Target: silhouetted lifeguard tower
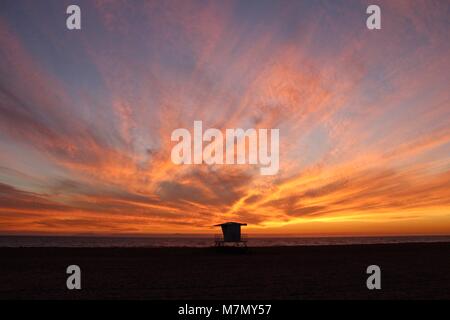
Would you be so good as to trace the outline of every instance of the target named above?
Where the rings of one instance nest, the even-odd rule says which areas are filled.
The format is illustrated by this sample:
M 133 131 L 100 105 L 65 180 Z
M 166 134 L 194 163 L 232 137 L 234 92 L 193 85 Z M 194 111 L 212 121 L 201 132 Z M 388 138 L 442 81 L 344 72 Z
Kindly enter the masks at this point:
M 241 226 L 245 226 L 248 224 L 243 223 L 231 222 L 221 223 L 213 226 L 220 226 L 222 230 L 223 236 L 219 235 L 215 235 L 215 247 L 223 247 L 229 245 L 237 247 L 247 247 L 247 241 L 246 237 L 241 234 Z

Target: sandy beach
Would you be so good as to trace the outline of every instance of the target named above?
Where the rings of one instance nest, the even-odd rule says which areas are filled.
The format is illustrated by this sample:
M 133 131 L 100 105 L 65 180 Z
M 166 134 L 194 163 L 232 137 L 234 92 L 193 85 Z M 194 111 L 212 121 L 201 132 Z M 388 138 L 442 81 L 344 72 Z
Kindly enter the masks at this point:
M 450 299 L 450 243 L 326 246 L 251 248 L 244 254 L 221 253 L 210 248 L 0 248 L 0 299 L 302 299 Z M 366 287 L 366 267 L 372 264 L 380 265 L 382 273 L 382 290 L 369 291 Z M 66 267 L 72 264 L 80 265 L 82 273 L 82 290 L 66 290 Z

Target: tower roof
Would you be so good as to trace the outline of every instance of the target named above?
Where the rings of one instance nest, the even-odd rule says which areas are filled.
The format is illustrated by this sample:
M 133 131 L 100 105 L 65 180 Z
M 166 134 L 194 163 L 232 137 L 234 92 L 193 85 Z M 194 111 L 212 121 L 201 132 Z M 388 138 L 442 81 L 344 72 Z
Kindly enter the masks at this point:
M 246 223 L 232 222 L 227 222 L 223 223 L 214 225 L 215 226 L 232 225 L 237 225 L 244 226 L 248 225 Z

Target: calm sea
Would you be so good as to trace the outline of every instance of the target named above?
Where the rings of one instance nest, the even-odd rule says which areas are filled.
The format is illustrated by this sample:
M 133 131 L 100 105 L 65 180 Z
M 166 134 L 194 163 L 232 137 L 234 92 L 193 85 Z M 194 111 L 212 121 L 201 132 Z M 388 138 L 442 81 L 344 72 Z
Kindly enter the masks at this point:
M 211 247 L 214 243 L 213 237 L 84 237 L 78 236 L 74 237 L 46 236 L 0 236 L 0 247 Z M 309 238 L 275 238 L 249 237 L 248 242 L 248 246 L 259 247 L 282 246 L 302 246 L 335 245 L 370 244 L 414 243 L 435 242 L 450 242 L 450 236 L 411 236 L 406 237 L 331 237 Z

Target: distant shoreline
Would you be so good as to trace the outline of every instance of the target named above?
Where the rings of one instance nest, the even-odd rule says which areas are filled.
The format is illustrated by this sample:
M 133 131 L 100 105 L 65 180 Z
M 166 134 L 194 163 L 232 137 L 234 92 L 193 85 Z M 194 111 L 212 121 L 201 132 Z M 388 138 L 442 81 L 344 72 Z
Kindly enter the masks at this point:
M 182 234 L 178 233 L 170 234 L 148 234 L 144 235 L 134 234 L 32 234 L 0 233 L 0 237 L 37 237 L 60 238 L 65 238 L 69 237 L 74 238 L 137 238 L 141 239 L 150 238 L 210 238 L 219 232 L 215 232 L 208 234 Z M 245 233 L 248 237 L 257 239 L 262 238 L 307 238 L 311 239 L 334 238 L 411 238 L 422 237 L 426 238 L 441 237 L 450 237 L 450 234 L 415 234 L 399 235 L 395 234 L 381 235 L 294 235 L 290 234 L 286 235 L 270 234 L 253 234 Z
M 94 237 L 78 236 L 74 237 L 70 236 L 0 236 L 0 248 L 9 248 L 32 247 L 36 248 L 45 247 L 89 248 L 93 247 L 104 248 L 132 248 L 136 247 L 149 248 L 206 248 L 214 245 L 213 237 Z M 296 237 L 268 237 L 248 238 L 248 246 L 253 247 L 322 246 L 359 245 L 380 244 L 425 243 L 443 243 L 450 242 L 450 236 L 403 236 L 401 237 Z
M 196 247 L 188 246 L 144 246 L 128 247 L 114 246 L 102 247 L 86 246 L 82 247 L 60 246 L 38 246 L 32 247 L 28 246 L 20 247 L 16 247 L 0 246 L 0 251 L 3 249 L 69 249 L 84 249 L 88 250 L 95 249 L 105 250 L 112 249 L 151 249 L 160 250 L 172 249 L 179 250 L 177 249 L 198 250 L 206 250 L 217 249 L 213 244 L 209 246 Z M 361 244 L 357 243 L 351 244 L 329 244 L 307 245 L 287 245 L 257 246 L 252 246 L 250 245 L 245 248 L 249 249 L 271 249 L 294 248 L 321 247 L 329 248 L 340 247 L 357 247 L 380 246 L 399 246 L 406 245 L 439 244 L 443 244 L 450 245 L 450 241 L 438 241 L 434 242 L 413 242 L 391 243 L 377 243 Z M 231 244 L 228 248 L 234 248 Z

